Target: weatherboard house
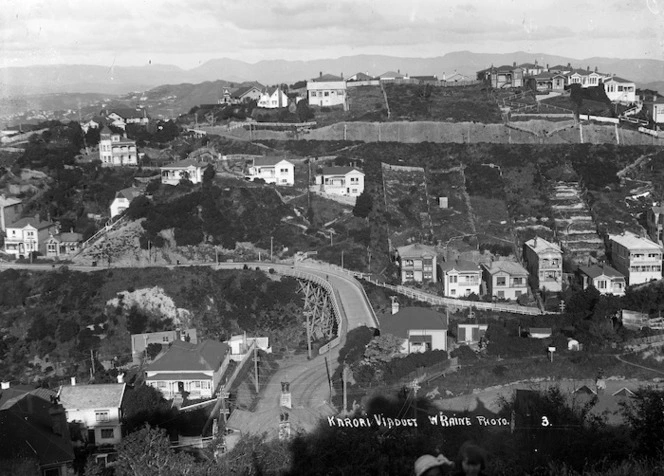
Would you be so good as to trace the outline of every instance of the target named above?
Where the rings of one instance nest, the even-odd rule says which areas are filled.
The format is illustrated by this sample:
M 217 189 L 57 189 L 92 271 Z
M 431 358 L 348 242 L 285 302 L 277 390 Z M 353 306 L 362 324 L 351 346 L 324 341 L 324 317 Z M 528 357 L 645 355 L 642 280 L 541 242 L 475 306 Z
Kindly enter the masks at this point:
M 153 386 L 160 391 L 165 398 L 170 399 L 187 392 L 192 399 L 211 399 L 230 361 L 230 348 L 227 344 L 212 340 L 201 341 L 196 344 L 176 340 L 170 346 L 168 350 L 159 357 L 146 368 L 146 384 Z
M 433 247 L 417 243 L 404 246 L 397 248 L 397 253 L 400 264 L 401 284 L 414 281 L 417 282 L 437 282 L 437 252 Z
M 245 177 L 250 180 L 262 179 L 267 183 L 285 186 L 290 186 L 294 185 L 294 164 L 291 162 L 281 157 L 258 157 L 253 159 L 253 164 L 248 170 L 248 175 Z
M 204 171 L 210 164 L 200 162 L 194 159 L 186 159 L 164 166 L 160 167 L 161 177 L 161 183 L 169 185 L 178 185 L 182 179 L 188 180 L 195 184 L 202 183 Z
M 316 183 L 321 185 L 321 191 L 328 194 L 357 197 L 364 191 L 364 179 L 365 175 L 362 171 L 355 167 L 347 166 L 335 166 L 333 167 L 323 167 L 320 175 L 316 177 Z
M 447 333 L 448 327 L 445 316 L 430 309 L 419 307 L 406 307 L 393 314 L 387 314 L 380 317 L 380 335 L 390 334 L 402 339 L 401 353 L 407 354 L 437 350 L 447 351 Z
M 112 132 L 106 125 L 100 132 L 99 155 L 103 167 L 122 166 L 134 166 L 138 165 L 136 142 L 131 140 L 120 134 Z
M 346 82 L 343 77 L 339 77 L 327 74 L 321 72 L 318 78 L 315 78 L 307 82 L 307 86 L 308 104 L 315 106 L 322 106 L 346 105 Z

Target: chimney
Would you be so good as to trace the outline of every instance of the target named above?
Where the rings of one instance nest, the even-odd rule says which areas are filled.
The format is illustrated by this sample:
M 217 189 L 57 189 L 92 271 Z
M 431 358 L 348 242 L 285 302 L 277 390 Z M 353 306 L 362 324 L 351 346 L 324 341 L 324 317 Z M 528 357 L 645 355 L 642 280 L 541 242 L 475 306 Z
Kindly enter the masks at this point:
M 539 65 L 538 64 L 538 62 L 536 59 L 534 62 L 535 66 Z
M 400 69 L 399 70 L 398 68 L 397 73 L 400 74 Z
M 120 383 L 124 383 L 124 374 L 122 373 L 118 373 L 117 377 L 117 382 Z
M 549 69 L 549 65 L 547 62 L 546 66 L 547 72 Z
M 70 438 L 68 424 L 66 418 L 66 414 L 64 409 L 60 404 L 55 404 L 49 408 L 49 414 L 51 419 L 52 429 L 53 433 L 62 437 L 69 442 Z
M 342 71 L 340 75 L 341 79 L 344 79 L 344 76 Z
M 537 247 L 537 234 L 534 238 L 533 242 L 533 246 L 536 247 Z
M 571 68 L 571 63 L 568 62 L 567 67 L 570 68 Z
M 4 381 L 0 383 L 2 391 L 10 388 L 10 382 L 8 381 Z
M 597 66 L 595 66 L 594 71 L 596 74 L 598 71 L 598 70 Z
M 591 71 L 590 70 L 589 64 L 587 67 L 587 72 Z
M 323 71 L 319 72 L 319 78 L 322 78 L 323 73 L 321 72 Z
M 74 376 L 75 377 L 71 377 L 70 382 L 71 380 L 71 385 L 74 386 L 76 385 L 76 377 Z
M 516 67 L 517 65 L 516 61 L 513 62 L 513 67 Z

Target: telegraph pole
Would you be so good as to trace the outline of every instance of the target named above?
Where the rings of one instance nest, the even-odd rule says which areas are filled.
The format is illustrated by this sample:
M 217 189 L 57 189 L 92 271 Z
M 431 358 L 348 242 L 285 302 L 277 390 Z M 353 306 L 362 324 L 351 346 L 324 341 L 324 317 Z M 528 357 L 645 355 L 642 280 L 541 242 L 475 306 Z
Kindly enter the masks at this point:
M 257 347 L 255 341 L 254 344 L 254 351 L 253 349 L 254 356 L 253 358 L 254 362 L 255 384 L 256 393 L 258 394 L 259 392 L 259 383 L 258 366 L 258 362 Z
M 306 327 L 307 341 L 308 359 L 311 360 L 312 358 L 311 339 L 310 318 L 310 314 L 309 312 L 305 312 L 306 320 Z
M 344 361 L 342 373 L 343 391 L 343 411 L 345 415 L 347 412 L 347 389 L 346 374 L 346 370 L 347 370 L 345 362 Z
M 272 263 L 273 259 L 273 236 L 271 236 L 270 239 L 270 260 Z
M 90 349 L 91 363 L 91 373 L 94 374 L 95 372 L 94 358 L 93 351 L 94 350 Z

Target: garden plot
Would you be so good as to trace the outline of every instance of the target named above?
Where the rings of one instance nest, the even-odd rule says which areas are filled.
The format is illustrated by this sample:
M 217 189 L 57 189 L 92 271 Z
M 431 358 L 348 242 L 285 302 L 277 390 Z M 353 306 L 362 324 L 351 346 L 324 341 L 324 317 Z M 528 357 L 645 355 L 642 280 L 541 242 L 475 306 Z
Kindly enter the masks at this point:
M 411 238 L 418 241 L 433 242 L 433 231 L 426 189 L 426 176 L 423 168 L 398 166 L 382 164 L 382 172 L 383 178 L 385 207 L 393 246 L 400 246 L 407 243 Z
M 467 166 L 464 170 L 466 190 L 469 194 L 475 228 L 477 232 L 480 245 L 493 243 L 505 245 L 513 242 L 509 215 L 505 198 L 505 190 L 501 168 L 490 162 L 485 164 L 476 164 Z
M 383 121 L 387 119 L 387 112 L 384 95 L 380 86 L 360 86 L 347 88 L 348 102 L 348 112 L 350 120 Z
M 443 172 L 437 171 L 428 173 L 429 188 L 428 192 L 431 202 L 431 216 L 433 223 L 434 234 L 437 240 L 446 243 L 455 238 L 460 238 L 452 244 L 461 251 L 477 247 L 476 237 L 470 236 L 476 234 L 474 223 L 470 211 L 470 201 L 466 192 L 463 172 L 459 169 Z M 440 208 L 439 203 L 439 197 L 447 197 L 447 208 Z

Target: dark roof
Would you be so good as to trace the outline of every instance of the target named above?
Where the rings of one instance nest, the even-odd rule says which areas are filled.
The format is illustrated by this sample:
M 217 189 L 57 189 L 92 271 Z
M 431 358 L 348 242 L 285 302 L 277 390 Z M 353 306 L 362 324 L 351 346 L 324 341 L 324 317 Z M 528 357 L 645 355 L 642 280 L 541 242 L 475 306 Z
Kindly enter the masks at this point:
M 436 248 L 418 243 L 415 243 L 396 248 L 400 258 L 422 257 L 426 255 L 431 257 L 437 256 Z
M 446 261 L 441 264 L 441 270 L 444 272 L 452 270 L 463 271 L 475 271 L 480 272 L 480 266 L 477 264 L 470 261 L 464 260 L 456 260 L 454 261 Z
M 410 76 L 411 79 L 422 80 L 431 80 L 436 81 L 438 78 L 436 76 L 430 75 L 428 76 Z
M 167 371 L 171 372 L 186 371 L 214 371 L 218 370 L 222 363 L 226 354 L 230 351 L 230 347 L 226 344 L 213 340 L 207 340 L 194 344 L 181 341 L 174 341 L 165 353 L 146 368 L 146 371 Z
M 23 228 L 30 225 L 39 230 L 47 228 L 54 226 L 54 223 L 50 221 L 45 221 L 39 220 L 34 217 L 26 217 L 18 220 L 10 225 L 6 226 L 9 228 Z
M 287 161 L 290 163 L 286 158 L 282 157 L 258 157 L 253 159 L 253 166 L 273 166 L 283 161 Z
M 139 196 L 144 192 L 139 188 L 133 187 L 129 187 L 131 188 L 126 188 L 116 192 L 115 198 L 125 198 L 129 200 L 130 201 Z
M 313 82 L 326 82 L 345 81 L 342 77 L 329 74 L 325 74 L 311 80 Z
M 560 65 L 555 65 L 548 68 L 550 70 L 563 70 L 565 71 L 573 69 L 571 66 L 562 65 L 558 64 Z
M 30 394 L 26 394 L 17 399 L 15 403 L 10 407 L 0 411 L 0 439 L 3 443 L 0 447 L 0 459 L 29 458 L 36 458 L 41 466 L 63 464 L 73 461 L 74 455 L 70 438 L 58 435 L 53 432 L 51 416 L 49 410 L 52 406 L 51 402 L 38 396 Z
M 187 168 L 191 166 L 198 167 L 203 167 L 209 165 L 206 163 L 200 162 L 194 159 L 185 159 L 166 165 L 159 167 L 162 168 Z
M 232 92 L 232 97 L 240 98 L 249 92 L 254 89 L 258 89 L 256 90 L 261 91 L 264 89 L 264 86 L 259 84 L 251 84 L 253 85 L 244 86 L 237 89 Z
M 168 380 L 204 380 L 211 379 L 211 376 L 200 372 L 161 372 L 154 376 L 148 377 L 145 379 L 149 381 Z
M 13 405 L 14 400 L 27 394 L 32 394 L 40 397 L 48 401 L 50 396 L 55 396 L 57 392 L 44 388 L 36 388 L 31 385 L 26 385 L 18 384 L 7 389 L 1 390 L 0 397 L 0 410 L 6 409 L 4 405 Z
M 81 233 L 71 232 L 64 232 L 66 233 L 61 233 L 57 235 L 53 235 L 52 238 L 61 243 L 77 243 L 83 241 L 83 236 Z
M 518 67 L 525 68 L 544 68 L 540 65 L 531 63 L 524 63 L 519 65 L 518 66 Z
M 493 261 L 488 265 L 484 265 L 485 269 L 492 275 L 500 272 L 504 272 L 512 276 L 527 276 L 528 274 L 527 270 L 523 266 L 516 262 L 510 261 Z
M 395 314 L 387 314 L 380 317 L 380 332 L 390 334 L 403 338 L 408 338 L 408 330 L 446 330 L 448 327 L 445 321 L 444 315 L 430 309 L 421 307 L 405 307 Z
M 360 72 L 354 75 L 355 79 L 352 81 L 359 81 L 375 79 L 373 77 L 365 73 L 361 72 Z
M 596 278 L 602 275 L 610 277 L 624 277 L 624 275 L 615 269 L 610 266 L 606 264 L 602 266 L 595 265 L 589 266 L 579 266 L 579 272 L 580 272 L 592 278 Z
M 322 175 L 345 175 L 353 171 L 358 171 L 356 172 L 364 173 L 356 167 L 346 166 L 334 166 L 330 167 L 322 167 Z
M 387 71 L 379 76 L 379 78 L 403 78 L 406 77 L 398 72 L 392 71 Z
M 633 83 L 635 82 L 616 76 L 612 76 L 606 80 L 607 82 L 612 80 L 619 83 Z

